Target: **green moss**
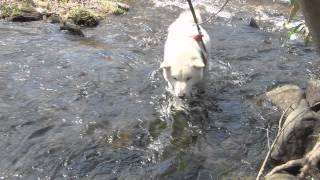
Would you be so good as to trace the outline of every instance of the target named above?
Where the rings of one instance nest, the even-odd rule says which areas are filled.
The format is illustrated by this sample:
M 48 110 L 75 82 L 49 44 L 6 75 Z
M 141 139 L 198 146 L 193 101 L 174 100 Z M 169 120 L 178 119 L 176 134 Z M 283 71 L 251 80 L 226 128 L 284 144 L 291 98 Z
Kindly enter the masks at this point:
M 163 130 L 167 128 L 167 124 L 166 121 L 163 121 L 159 119 L 157 119 L 157 120 L 151 123 L 149 127 L 149 130 L 150 134 L 153 138 L 157 138 L 161 133 L 162 131 L 163 133 Z
M 103 7 L 102 8 L 105 13 L 117 15 L 123 14 L 127 11 L 129 10 L 125 8 L 120 6 L 117 2 L 121 2 L 120 1 L 114 0 L 100 0 L 101 3 Z
M 99 23 L 99 17 L 88 9 L 82 8 L 77 8 L 73 10 L 72 10 L 70 14 L 69 18 L 72 19 L 75 24 L 82 26 L 93 27 L 98 25 Z
M 22 13 L 21 9 L 16 5 L 2 5 L 0 8 L 0 18 L 12 17 L 21 15 Z
M 177 156 L 178 162 L 178 170 L 181 171 L 185 170 L 188 166 L 189 164 L 188 162 L 190 161 L 187 161 L 191 159 L 188 159 L 187 154 L 182 151 L 180 151 Z
M 122 14 L 129 10 L 130 6 L 121 2 L 127 2 L 123 0 L 82 0 L 84 1 L 56 0 L 52 1 L 46 0 L 35 0 L 31 1 L 23 0 L 13 0 L 9 3 L 0 1 L 0 18 L 19 16 L 25 13 L 30 13 L 34 12 L 34 8 L 38 7 L 45 8 L 48 12 L 52 12 L 59 15 L 60 17 L 64 17 L 63 19 L 69 18 L 76 24 L 82 26 L 86 26 L 90 27 L 97 26 L 100 19 L 108 15 L 113 14 L 117 15 Z M 85 4 L 85 7 L 82 5 Z
M 112 14 L 116 15 L 120 15 L 125 13 L 125 10 L 117 7 L 118 8 L 115 8 L 112 12 Z
M 171 134 L 173 138 L 172 143 L 179 149 L 183 149 L 190 146 L 193 142 L 194 135 L 188 124 L 188 119 L 187 114 L 184 113 L 184 111 L 180 111 L 176 110 L 177 111 L 173 111 L 173 121 L 172 132 Z
M 60 3 L 68 3 L 70 1 L 68 0 L 57 0 L 59 4 Z

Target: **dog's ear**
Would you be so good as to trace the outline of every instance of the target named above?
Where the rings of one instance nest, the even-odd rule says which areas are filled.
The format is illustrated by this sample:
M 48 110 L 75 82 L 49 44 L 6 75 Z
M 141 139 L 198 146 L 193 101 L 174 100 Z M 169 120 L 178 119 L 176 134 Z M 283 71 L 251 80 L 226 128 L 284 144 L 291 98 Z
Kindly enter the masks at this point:
M 160 66 L 160 68 L 165 68 L 166 69 L 171 67 L 171 65 L 167 62 L 162 62 Z
M 195 60 L 192 62 L 192 66 L 196 68 L 204 68 L 205 66 L 204 62 L 203 61 L 198 59 L 199 60 Z

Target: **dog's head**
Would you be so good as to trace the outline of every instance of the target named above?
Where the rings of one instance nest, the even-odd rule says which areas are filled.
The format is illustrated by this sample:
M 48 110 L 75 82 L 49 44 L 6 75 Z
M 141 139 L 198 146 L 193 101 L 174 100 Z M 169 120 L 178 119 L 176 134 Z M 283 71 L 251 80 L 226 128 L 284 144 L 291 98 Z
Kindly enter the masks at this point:
M 170 57 L 171 59 L 163 62 L 160 66 L 163 69 L 165 78 L 171 85 L 174 95 L 181 98 L 188 97 L 191 95 L 191 91 L 193 86 L 203 80 L 204 72 L 205 65 L 201 55 L 201 53 L 198 49 L 197 51 L 193 51 L 175 52 L 175 55 Z

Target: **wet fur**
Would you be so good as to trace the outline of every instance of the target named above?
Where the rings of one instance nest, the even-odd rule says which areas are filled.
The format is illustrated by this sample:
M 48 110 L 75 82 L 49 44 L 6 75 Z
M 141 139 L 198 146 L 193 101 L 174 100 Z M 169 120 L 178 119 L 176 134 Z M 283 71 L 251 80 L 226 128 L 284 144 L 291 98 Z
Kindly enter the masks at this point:
M 203 92 L 205 89 L 205 79 L 207 72 L 208 65 L 204 64 L 201 54 L 201 49 L 197 41 L 191 37 L 198 34 L 192 15 L 190 11 L 185 11 L 169 26 L 168 31 L 168 36 L 165 44 L 164 51 L 164 60 L 160 66 L 163 70 L 163 74 L 164 78 L 168 83 L 169 90 L 173 93 L 172 94 L 178 97 L 187 97 L 191 96 L 191 91 L 194 86 L 198 85 Z M 203 36 L 203 40 L 208 52 L 210 49 L 210 39 L 206 31 L 201 27 L 201 31 Z M 197 11 L 197 16 L 200 23 L 201 21 L 201 17 L 199 11 Z M 208 57 L 209 52 L 205 55 L 208 60 Z

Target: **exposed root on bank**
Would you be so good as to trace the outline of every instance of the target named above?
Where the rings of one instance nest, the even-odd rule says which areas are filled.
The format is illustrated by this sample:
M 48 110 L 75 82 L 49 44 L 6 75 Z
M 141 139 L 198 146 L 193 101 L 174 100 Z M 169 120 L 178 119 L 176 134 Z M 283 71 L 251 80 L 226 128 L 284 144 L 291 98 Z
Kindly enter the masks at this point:
M 317 166 L 320 162 L 320 142 L 318 141 L 316 145 L 313 148 L 305 157 L 303 163 L 303 167 L 301 168 L 301 172 L 299 175 L 300 178 L 303 178 L 307 176 L 308 175 L 315 175 L 319 177 L 320 176 L 320 172 Z
M 291 160 L 284 164 L 279 165 L 273 168 L 266 176 L 267 177 L 272 175 L 283 170 L 289 169 L 293 167 L 300 166 L 302 165 L 303 159 L 301 158 L 302 159 Z
M 297 159 L 295 160 L 291 160 L 283 164 L 277 166 L 272 169 L 266 176 L 266 177 L 270 177 L 272 175 L 281 171 L 287 170 L 291 168 L 299 166 L 303 168 L 300 169 L 300 174 L 297 176 L 301 179 L 305 178 L 308 176 L 320 177 L 320 172 L 317 166 L 320 162 L 320 142 L 318 142 L 310 152 L 303 158 Z

